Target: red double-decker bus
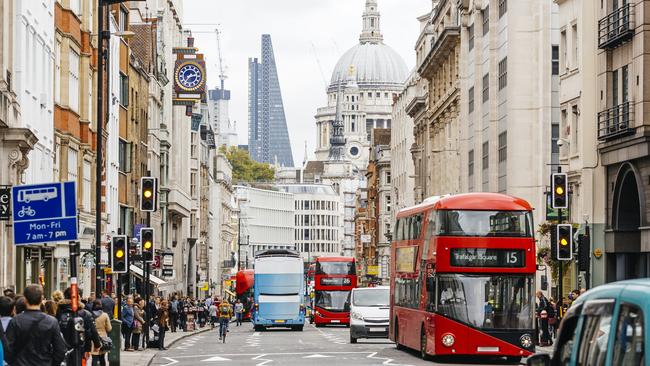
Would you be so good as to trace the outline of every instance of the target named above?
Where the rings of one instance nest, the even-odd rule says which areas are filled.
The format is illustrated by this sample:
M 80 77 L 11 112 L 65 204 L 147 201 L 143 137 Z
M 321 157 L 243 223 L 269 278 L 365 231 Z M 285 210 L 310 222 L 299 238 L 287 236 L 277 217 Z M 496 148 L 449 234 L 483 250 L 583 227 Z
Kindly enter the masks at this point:
M 471 193 L 429 198 L 419 205 L 398 212 L 391 250 L 391 283 L 390 338 L 401 348 L 406 347 L 419 350 L 423 359 L 433 355 L 478 355 L 507 357 L 511 362 L 533 354 L 536 258 L 531 206 L 524 200 L 502 194 L 486 193 Z
M 317 327 L 329 324 L 344 324 L 349 326 L 350 294 L 352 289 L 356 287 L 357 282 L 355 258 L 351 257 L 318 257 L 316 261 L 314 280 L 314 322 Z
M 238 271 L 236 275 L 236 291 L 237 299 L 239 299 L 244 306 L 244 313 L 243 320 L 250 320 L 251 316 L 250 312 L 252 305 L 253 300 L 254 270 L 249 269 Z

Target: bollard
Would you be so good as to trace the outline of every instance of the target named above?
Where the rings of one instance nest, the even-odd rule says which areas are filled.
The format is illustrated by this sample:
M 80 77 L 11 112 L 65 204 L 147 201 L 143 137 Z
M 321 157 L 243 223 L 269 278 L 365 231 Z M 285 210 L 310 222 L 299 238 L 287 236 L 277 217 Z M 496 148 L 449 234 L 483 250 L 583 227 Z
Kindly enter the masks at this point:
M 121 334 L 121 321 L 114 318 L 111 322 L 112 329 L 108 336 L 110 337 L 113 343 L 112 350 L 108 353 L 109 366 L 120 366 L 121 339 L 122 335 Z

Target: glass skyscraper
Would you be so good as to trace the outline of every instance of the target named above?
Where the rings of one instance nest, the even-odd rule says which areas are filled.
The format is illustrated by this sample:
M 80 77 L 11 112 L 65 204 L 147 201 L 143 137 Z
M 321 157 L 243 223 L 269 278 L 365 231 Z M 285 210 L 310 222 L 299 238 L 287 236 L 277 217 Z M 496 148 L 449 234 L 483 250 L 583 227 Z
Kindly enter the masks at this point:
M 249 66 L 248 108 L 249 119 L 248 136 L 249 153 L 254 160 L 273 164 L 277 161 L 283 167 L 293 167 L 293 159 L 279 82 L 270 34 L 263 34 L 261 48 L 261 60 L 257 58 L 249 58 L 248 62 Z

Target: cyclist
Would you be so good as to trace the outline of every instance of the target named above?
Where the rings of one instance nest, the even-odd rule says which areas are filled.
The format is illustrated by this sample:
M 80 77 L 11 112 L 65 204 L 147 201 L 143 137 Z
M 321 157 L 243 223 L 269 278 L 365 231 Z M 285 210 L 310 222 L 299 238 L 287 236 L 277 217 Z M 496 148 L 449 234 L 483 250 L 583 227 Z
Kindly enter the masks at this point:
M 226 331 L 228 331 L 228 327 L 229 323 L 232 318 L 233 314 L 233 310 L 231 305 L 224 297 L 218 306 L 219 328 L 219 341 L 223 337 L 225 342 Z

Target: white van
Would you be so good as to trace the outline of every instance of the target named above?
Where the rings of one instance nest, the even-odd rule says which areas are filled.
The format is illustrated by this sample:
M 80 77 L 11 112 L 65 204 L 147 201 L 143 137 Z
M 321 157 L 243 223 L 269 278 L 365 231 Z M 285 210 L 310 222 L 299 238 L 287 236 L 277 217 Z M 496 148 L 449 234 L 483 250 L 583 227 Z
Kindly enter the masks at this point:
M 357 339 L 362 338 L 388 338 L 389 316 L 389 306 L 390 292 L 388 286 L 378 286 L 380 287 L 357 288 L 353 289 L 351 295 L 350 322 L 350 343 L 357 343 Z

